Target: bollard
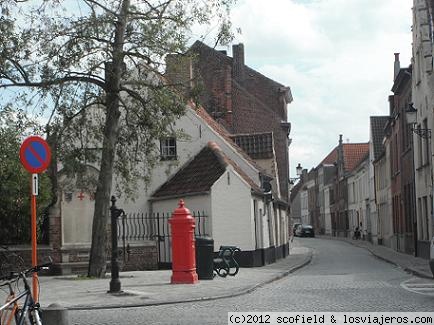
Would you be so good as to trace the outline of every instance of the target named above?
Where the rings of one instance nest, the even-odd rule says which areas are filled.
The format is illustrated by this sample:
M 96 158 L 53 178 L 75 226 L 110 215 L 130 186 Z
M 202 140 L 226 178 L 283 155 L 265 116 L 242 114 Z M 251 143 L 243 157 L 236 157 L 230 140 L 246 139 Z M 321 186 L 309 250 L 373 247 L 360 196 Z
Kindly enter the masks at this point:
M 430 257 L 429 264 L 431 271 L 434 277 L 434 237 L 432 237 L 430 243 Z
M 195 242 L 194 235 L 195 221 L 190 212 L 184 205 L 184 201 L 180 200 L 178 208 L 174 212 L 169 222 L 171 226 L 172 238 L 172 271 L 171 284 L 193 284 L 198 282 L 198 276 L 196 272 L 195 253 Z
M 52 304 L 48 306 L 49 307 L 43 309 L 42 316 L 42 323 L 45 325 L 68 325 L 70 324 L 69 319 L 68 310 L 58 304 Z

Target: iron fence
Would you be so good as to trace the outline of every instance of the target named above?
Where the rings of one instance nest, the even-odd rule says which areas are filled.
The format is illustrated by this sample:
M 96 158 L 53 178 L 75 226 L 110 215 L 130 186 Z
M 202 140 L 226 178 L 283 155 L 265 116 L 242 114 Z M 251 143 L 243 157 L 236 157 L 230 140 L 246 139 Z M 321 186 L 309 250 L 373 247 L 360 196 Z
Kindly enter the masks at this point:
M 158 249 L 158 262 L 161 267 L 169 266 L 171 262 L 171 231 L 169 221 L 173 213 L 130 213 L 124 215 L 117 220 L 118 234 L 118 241 L 121 241 L 125 257 L 125 252 L 130 244 L 148 240 L 156 241 Z M 208 215 L 204 212 L 197 211 L 192 213 L 195 220 L 195 236 L 210 236 L 210 224 Z

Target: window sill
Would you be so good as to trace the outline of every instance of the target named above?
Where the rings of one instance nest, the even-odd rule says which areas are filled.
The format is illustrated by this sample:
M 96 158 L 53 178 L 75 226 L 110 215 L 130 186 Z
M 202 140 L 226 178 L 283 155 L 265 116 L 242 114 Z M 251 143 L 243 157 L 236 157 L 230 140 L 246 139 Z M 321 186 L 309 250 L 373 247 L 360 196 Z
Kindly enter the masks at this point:
M 178 160 L 177 156 L 172 156 L 168 157 L 160 157 L 160 161 L 169 161 Z

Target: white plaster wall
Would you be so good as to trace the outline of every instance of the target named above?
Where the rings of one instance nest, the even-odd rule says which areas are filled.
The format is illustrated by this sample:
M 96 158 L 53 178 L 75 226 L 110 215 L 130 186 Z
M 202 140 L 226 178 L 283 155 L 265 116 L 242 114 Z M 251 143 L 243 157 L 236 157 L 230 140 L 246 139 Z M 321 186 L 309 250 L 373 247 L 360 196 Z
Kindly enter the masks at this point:
M 370 213 L 370 217 L 372 240 L 374 244 L 378 244 L 378 214 L 377 207 L 375 199 L 375 176 L 373 160 L 374 162 L 374 156 L 373 139 L 372 130 L 370 130 L 369 154 L 369 197 Z
M 91 200 L 88 193 L 82 193 L 84 197 L 81 199 L 79 198 L 81 191 L 71 191 L 71 201 L 67 201 L 64 192 L 61 198 L 62 226 L 62 246 L 71 246 L 78 247 L 82 246 L 86 247 L 90 247 L 92 230 L 92 225 L 94 206 L 95 201 Z
M 309 224 L 309 220 L 308 201 L 308 194 L 307 190 L 302 190 L 300 194 L 301 204 L 301 222 L 304 224 Z
M 390 183 L 390 152 L 388 144 L 386 142 L 386 152 L 384 157 L 376 163 L 375 168 L 376 189 L 378 218 L 378 239 L 383 239 L 383 244 L 390 247 L 390 241 L 393 236 L 392 204 L 392 199 Z
M 332 233 L 331 217 L 330 204 L 330 186 L 326 186 L 325 188 L 324 186 L 324 203 L 325 223 L 325 234 L 327 235 L 331 235 Z
M 185 206 L 192 214 L 196 212 L 200 212 L 200 213 L 204 212 L 208 215 L 211 215 L 212 211 L 211 210 L 211 201 L 209 195 L 199 195 L 197 196 L 191 196 L 183 197 L 182 200 L 184 200 Z M 156 201 L 152 202 L 152 212 L 155 213 L 159 212 L 166 213 L 172 213 L 178 208 L 181 198 L 175 198 L 171 199 Z
M 254 215 L 252 209 L 252 198 L 250 186 L 243 181 L 239 175 L 235 173 L 231 167 L 228 167 L 226 172 L 220 178 L 212 187 L 211 191 L 212 223 L 213 234 L 215 249 L 222 245 L 236 245 L 242 250 L 256 250 Z
M 259 231 L 259 239 L 257 248 L 266 248 L 270 247 L 270 227 L 269 219 L 270 221 L 269 214 L 269 205 L 266 204 L 263 199 L 258 199 L 258 203 L 259 209 L 258 208 L 257 228 Z
M 433 47 L 432 48 L 433 41 L 430 34 L 430 25 L 426 2 L 422 0 L 414 0 L 413 11 L 413 49 L 412 99 L 414 106 L 417 110 L 417 123 L 423 128 L 422 121 L 427 119 L 429 129 L 433 130 L 434 108 L 434 81 L 432 61 Z M 431 177 L 432 177 L 432 157 L 434 141 L 431 140 L 430 146 L 431 152 L 428 158 L 428 165 L 423 166 L 419 158 L 420 152 L 423 153 L 426 139 L 420 139 L 417 135 L 413 135 L 414 147 L 415 176 L 416 208 L 418 228 L 418 240 L 428 240 L 433 236 L 432 227 L 432 203 L 430 197 L 433 192 Z M 428 212 L 424 212 L 425 209 L 421 209 L 419 201 L 423 201 L 423 197 L 427 197 L 428 201 Z M 426 219 L 426 214 L 428 217 L 428 223 Z
M 222 137 L 218 134 L 207 124 L 199 117 L 193 109 L 187 107 L 186 114 L 177 121 L 174 129 L 182 131 L 189 136 L 184 139 L 177 139 L 177 151 L 178 159 L 169 161 L 160 161 L 152 172 L 152 178 L 150 184 L 148 184 L 145 190 L 141 190 L 135 202 L 125 202 L 124 204 L 128 209 L 145 211 L 149 210 L 148 199 L 169 177 L 174 175 L 185 163 L 194 158 L 195 155 L 206 146 L 209 141 L 214 141 L 230 159 L 234 161 L 259 187 L 260 185 L 259 174 L 257 170 L 246 160 Z M 144 183 L 139 187 L 144 188 Z

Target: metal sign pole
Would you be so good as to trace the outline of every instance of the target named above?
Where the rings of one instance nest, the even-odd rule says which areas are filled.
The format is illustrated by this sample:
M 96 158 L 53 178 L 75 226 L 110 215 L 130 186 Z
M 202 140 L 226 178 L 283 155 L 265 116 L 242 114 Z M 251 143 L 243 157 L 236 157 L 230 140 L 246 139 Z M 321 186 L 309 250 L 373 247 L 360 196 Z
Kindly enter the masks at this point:
M 32 253 L 32 266 L 37 266 L 37 229 L 36 224 L 37 226 L 36 213 L 36 197 L 38 194 L 38 174 L 32 174 L 31 182 L 32 184 L 31 207 L 31 231 Z M 33 297 L 35 302 L 38 302 L 38 275 L 35 271 L 32 276 L 33 282 L 32 281 L 33 289 Z
M 20 148 L 20 160 L 24 167 L 28 172 L 32 173 L 31 178 L 31 234 L 32 256 L 32 266 L 37 266 L 37 228 L 36 205 L 36 197 L 38 194 L 38 174 L 46 170 L 50 164 L 51 156 L 51 151 L 47 142 L 39 136 L 30 136 L 24 140 Z M 38 303 L 38 276 L 36 271 L 32 276 L 33 277 L 33 281 L 32 285 L 34 301 Z

